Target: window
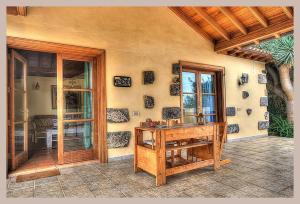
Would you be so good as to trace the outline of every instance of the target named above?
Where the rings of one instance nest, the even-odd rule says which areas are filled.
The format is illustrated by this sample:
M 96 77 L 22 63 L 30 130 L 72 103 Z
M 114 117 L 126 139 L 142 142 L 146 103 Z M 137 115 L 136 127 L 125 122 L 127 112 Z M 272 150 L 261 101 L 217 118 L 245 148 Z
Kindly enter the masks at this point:
M 183 113 L 182 121 L 185 123 L 196 123 L 196 115 L 202 112 L 207 122 L 212 122 L 223 121 L 223 117 L 219 120 L 218 116 L 222 115 L 222 110 L 218 111 L 218 107 L 222 108 L 221 96 L 218 102 L 217 85 L 217 74 L 222 72 L 207 71 L 202 69 L 197 69 L 187 68 L 183 67 L 181 75 L 182 79 L 182 115 Z

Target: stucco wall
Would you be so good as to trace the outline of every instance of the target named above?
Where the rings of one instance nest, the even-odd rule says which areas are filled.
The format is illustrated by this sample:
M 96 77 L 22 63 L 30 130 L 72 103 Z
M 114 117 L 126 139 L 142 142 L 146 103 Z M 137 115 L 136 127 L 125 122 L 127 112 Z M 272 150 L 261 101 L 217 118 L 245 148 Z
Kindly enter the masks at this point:
M 260 97 L 265 95 L 266 86 L 257 82 L 257 76 L 264 68 L 264 64 L 248 60 L 217 54 L 213 50 L 213 45 L 202 38 L 182 21 L 171 11 L 167 8 L 162 7 L 150 8 L 30 8 L 28 17 L 7 16 L 7 35 L 39 40 L 49 41 L 105 49 L 106 53 L 107 81 L 107 103 L 109 108 L 129 108 L 130 112 L 139 110 L 140 116 L 131 118 L 130 122 L 121 124 L 108 124 L 108 131 L 129 130 L 133 132 L 135 126 L 149 117 L 155 120 L 161 120 L 161 111 L 163 106 L 179 106 L 179 97 L 169 95 L 169 86 L 173 76 L 171 72 L 171 64 L 183 60 L 221 66 L 225 66 L 226 82 L 226 106 L 234 106 L 241 109 L 235 117 L 228 117 L 228 124 L 237 123 L 241 126 L 239 134 L 229 134 L 229 138 L 267 134 L 267 130 L 259 131 L 257 127 L 258 120 L 264 120 L 265 107 L 260 107 L 259 101 Z M 114 75 L 124 75 L 131 76 L 133 81 L 131 88 L 117 88 L 113 86 L 112 80 Z M 109 157 L 133 154 L 133 139 L 131 139 L 129 147 L 109 150 Z M 153 85 L 142 85 L 142 74 L 143 70 L 154 70 L 156 79 Z M 143 94 L 155 96 L 155 108 L 148 110 L 143 107 Z M 237 84 L 237 80 L 241 73 L 249 73 L 249 83 L 241 88 Z M 249 99 L 242 99 L 242 90 L 249 91 L 250 95 Z M 253 112 L 249 117 L 246 113 L 246 108 L 252 108 Z

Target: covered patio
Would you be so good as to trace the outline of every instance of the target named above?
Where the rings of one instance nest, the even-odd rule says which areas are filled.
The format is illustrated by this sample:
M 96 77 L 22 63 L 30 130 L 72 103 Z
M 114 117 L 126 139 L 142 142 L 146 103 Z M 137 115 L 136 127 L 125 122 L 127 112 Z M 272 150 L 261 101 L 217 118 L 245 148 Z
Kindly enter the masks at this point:
M 228 197 L 239 198 L 290 198 L 294 196 L 294 139 L 267 135 L 282 135 L 268 131 L 271 111 L 268 107 L 269 83 L 267 64 L 274 60 L 270 53 L 257 48 L 259 44 L 291 35 L 294 29 L 294 11 L 292 7 L 203 7 L 184 6 L 180 7 L 94 7 L 7 7 L 7 53 L 9 64 L 7 71 L 7 99 L 8 105 L 7 124 L 7 198 L 31 197 L 44 198 L 55 197 L 124 198 L 128 197 L 159 198 L 197 197 L 204 198 Z
M 294 139 L 271 136 L 268 136 L 250 140 L 244 140 L 226 143 L 223 156 L 232 159 L 232 163 L 226 165 L 222 168 L 215 172 L 209 167 L 171 176 L 168 180 L 168 185 L 157 187 L 155 185 L 155 178 L 145 172 L 133 173 L 133 159 L 111 161 L 106 164 L 93 163 L 66 168 L 60 167 L 59 171 L 62 175 L 30 181 L 16 183 L 15 177 L 10 177 L 7 181 L 7 197 L 98 197 L 107 198 L 138 197 L 153 198 L 158 197 L 162 198 L 179 197 L 200 197 L 204 198 L 221 197 L 246 198 L 282 198 L 286 198 L 293 197 L 294 182 L 293 181 L 293 161 Z

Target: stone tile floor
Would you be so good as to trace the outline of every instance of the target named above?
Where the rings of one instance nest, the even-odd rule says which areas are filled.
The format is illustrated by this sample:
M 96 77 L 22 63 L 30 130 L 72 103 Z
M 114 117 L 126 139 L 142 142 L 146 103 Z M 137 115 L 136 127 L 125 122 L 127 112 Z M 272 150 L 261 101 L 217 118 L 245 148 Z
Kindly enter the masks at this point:
M 14 177 L 7 179 L 7 197 L 73 197 L 99 197 L 104 198 L 143 197 L 153 198 L 162 197 L 166 198 L 175 197 L 203 197 L 207 198 L 218 197 L 251 198 L 264 197 L 278 198 L 281 197 L 293 197 L 293 159 L 294 139 L 275 137 L 270 136 L 251 140 L 227 143 L 224 150 L 224 158 L 229 158 L 233 162 L 214 172 L 210 167 L 172 176 L 167 178 L 167 184 L 160 187 L 155 187 L 155 178 L 146 173 L 142 172 L 135 174 L 133 171 L 133 159 L 118 161 L 114 161 L 107 164 L 98 164 L 96 163 L 60 169 L 62 175 L 25 182 L 16 183 Z

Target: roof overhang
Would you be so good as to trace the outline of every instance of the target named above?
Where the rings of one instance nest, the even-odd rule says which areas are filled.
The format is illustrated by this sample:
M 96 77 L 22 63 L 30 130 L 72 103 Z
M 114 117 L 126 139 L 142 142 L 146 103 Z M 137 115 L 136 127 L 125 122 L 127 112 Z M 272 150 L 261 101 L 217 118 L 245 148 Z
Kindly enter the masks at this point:
M 266 62 L 270 61 L 272 58 L 270 54 L 251 49 L 248 48 L 254 44 L 258 44 L 262 41 L 274 39 L 293 32 L 294 28 L 294 16 L 292 7 L 169 7 L 175 14 L 205 39 L 211 41 L 214 45 L 214 50 L 218 53 L 259 61 Z

